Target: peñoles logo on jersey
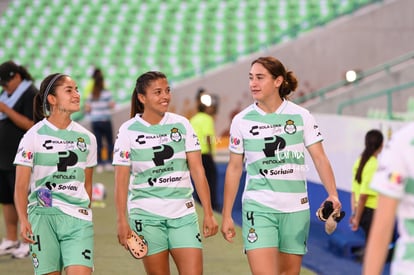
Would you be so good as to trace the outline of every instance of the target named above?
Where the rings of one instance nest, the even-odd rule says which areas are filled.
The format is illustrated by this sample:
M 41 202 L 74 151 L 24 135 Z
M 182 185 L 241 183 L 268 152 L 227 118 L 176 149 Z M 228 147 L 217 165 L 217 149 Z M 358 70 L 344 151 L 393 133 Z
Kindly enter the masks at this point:
M 156 146 L 152 148 L 154 153 L 154 158 L 152 159 L 155 165 L 158 166 L 164 165 L 164 164 L 166 160 L 171 158 L 174 154 L 174 151 L 172 147 L 168 145 L 159 145 L 161 146 Z

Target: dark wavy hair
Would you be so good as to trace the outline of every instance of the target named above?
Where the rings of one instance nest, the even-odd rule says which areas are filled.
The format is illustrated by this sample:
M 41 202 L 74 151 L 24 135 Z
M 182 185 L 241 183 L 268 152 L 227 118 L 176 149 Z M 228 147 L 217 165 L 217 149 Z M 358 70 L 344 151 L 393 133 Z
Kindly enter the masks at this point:
M 287 71 L 283 64 L 276 58 L 271 56 L 265 57 L 260 57 L 253 61 L 251 64 L 252 67 L 256 63 L 263 65 L 266 69 L 273 77 L 275 80 L 279 76 L 283 76 L 283 81 L 281 85 L 279 90 L 279 94 L 282 99 L 287 97 L 291 92 L 295 91 L 298 85 L 298 81 L 296 77 L 292 71 Z

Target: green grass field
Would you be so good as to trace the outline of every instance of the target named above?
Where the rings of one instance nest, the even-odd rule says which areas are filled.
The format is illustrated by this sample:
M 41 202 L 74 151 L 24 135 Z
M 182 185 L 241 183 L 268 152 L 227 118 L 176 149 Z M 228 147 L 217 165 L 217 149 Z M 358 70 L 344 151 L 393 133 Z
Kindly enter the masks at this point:
M 107 194 L 105 201 L 106 206 L 102 208 L 97 206 L 93 208 L 95 235 L 95 269 L 94 274 L 101 275 L 112 275 L 116 274 L 129 275 L 145 274 L 143 264 L 130 256 L 129 252 L 119 245 L 117 240 L 116 223 L 116 216 L 113 197 L 114 181 L 113 173 L 106 172 L 94 175 L 94 182 L 101 182 L 106 186 Z M 231 244 L 226 242 L 222 237 L 220 233 L 213 237 L 203 240 L 204 250 L 204 274 L 210 275 L 227 275 L 238 274 L 236 275 L 250 274 L 246 256 L 242 252 L 242 241 L 240 237 L 241 228 L 237 228 L 237 237 L 235 242 Z M 33 274 L 33 269 L 30 257 L 26 259 L 13 259 L 9 256 L 0 256 L 0 274 Z M 4 222 L 1 210 L 0 213 L 0 237 L 4 237 Z M 315 275 L 315 273 L 307 269 L 303 268 L 300 275 Z M 171 269 L 173 275 L 178 273 L 171 258 Z M 221 217 L 217 212 L 216 218 L 220 226 L 221 221 Z

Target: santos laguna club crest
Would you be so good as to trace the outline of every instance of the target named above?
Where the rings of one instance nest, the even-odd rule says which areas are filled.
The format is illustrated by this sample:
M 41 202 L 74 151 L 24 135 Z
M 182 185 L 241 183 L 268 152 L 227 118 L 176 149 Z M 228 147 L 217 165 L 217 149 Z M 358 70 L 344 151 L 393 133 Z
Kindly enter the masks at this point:
M 256 233 L 254 228 L 250 228 L 249 231 L 247 238 L 247 240 L 251 243 L 253 243 L 257 241 L 258 237 Z
M 292 134 L 296 133 L 296 124 L 295 126 L 294 121 L 289 119 L 289 120 L 286 121 L 286 126 L 285 124 L 284 131 L 288 134 Z
M 172 140 L 176 142 L 182 141 L 181 140 L 182 138 L 181 133 L 180 133 L 178 128 L 172 128 L 171 131 L 170 136 L 171 140 Z
M 82 152 L 85 152 L 87 148 L 84 138 L 80 137 L 77 140 L 77 145 L 78 149 Z

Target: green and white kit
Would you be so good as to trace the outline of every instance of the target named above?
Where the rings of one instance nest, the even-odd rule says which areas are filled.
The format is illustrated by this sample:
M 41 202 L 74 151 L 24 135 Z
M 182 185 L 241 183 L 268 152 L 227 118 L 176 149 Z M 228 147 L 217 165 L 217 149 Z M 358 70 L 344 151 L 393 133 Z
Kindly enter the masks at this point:
M 92 213 L 89 208 L 90 200 L 84 185 L 85 177 L 84 168 L 96 166 L 97 162 L 96 153 L 96 139 L 93 134 L 77 123 L 72 121 L 70 125 L 65 129 L 59 129 L 52 124 L 47 119 L 43 119 L 32 127 L 24 136 L 21 141 L 13 164 L 31 167 L 32 171 L 30 186 L 30 193 L 28 199 L 28 212 L 32 208 L 37 206 L 46 207 L 56 207 L 65 214 L 82 219 L 92 221 Z
M 139 114 L 127 121 L 120 127 L 114 147 L 113 165 L 131 166 L 128 203 L 128 211 L 130 215 L 137 215 L 142 218 L 179 218 L 195 212 L 195 207 L 192 195 L 193 189 L 185 153 L 200 150 L 200 145 L 197 137 L 188 120 L 182 116 L 167 112 L 158 125 L 152 125 L 141 118 Z

